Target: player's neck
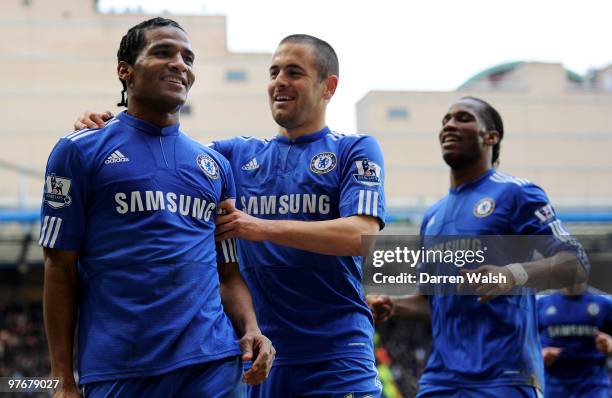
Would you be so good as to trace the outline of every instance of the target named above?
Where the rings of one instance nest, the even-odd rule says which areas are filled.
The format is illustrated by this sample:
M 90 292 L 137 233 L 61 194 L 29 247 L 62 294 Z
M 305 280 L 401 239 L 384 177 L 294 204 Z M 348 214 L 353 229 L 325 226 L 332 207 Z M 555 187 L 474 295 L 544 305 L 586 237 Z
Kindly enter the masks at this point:
M 476 180 L 483 175 L 493 167 L 490 163 L 486 164 L 481 164 L 477 164 L 459 169 L 451 169 L 450 178 L 450 182 L 451 188 L 455 188 L 460 186 L 466 183 Z
M 323 119 L 311 122 L 305 123 L 301 125 L 294 128 L 287 129 L 283 127 L 279 127 L 279 134 L 287 137 L 291 140 L 294 140 L 300 137 L 318 132 L 326 126 L 324 117 Z
M 137 102 L 128 101 L 128 108 L 127 113 L 132 116 L 139 119 L 161 128 L 176 124 L 179 122 L 179 111 L 169 111 L 157 109 L 151 106 L 140 104 Z

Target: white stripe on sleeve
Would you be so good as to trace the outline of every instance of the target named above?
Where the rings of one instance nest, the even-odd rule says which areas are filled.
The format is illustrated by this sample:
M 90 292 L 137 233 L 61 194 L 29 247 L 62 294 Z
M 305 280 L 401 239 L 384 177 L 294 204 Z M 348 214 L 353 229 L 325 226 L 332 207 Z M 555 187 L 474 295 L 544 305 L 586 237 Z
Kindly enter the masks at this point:
M 379 195 L 378 191 L 375 191 L 374 194 L 373 207 L 373 211 L 372 215 L 375 217 L 377 217 L 378 203 L 378 199 Z
M 91 131 L 93 129 L 86 128 L 84 129 L 78 130 L 68 134 L 63 137 L 64 138 L 71 139 L 75 136 L 81 134 L 85 132 Z
M 359 193 L 358 209 L 357 214 L 359 215 L 363 214 L 363 208 L 364 194 L 364 190 L 360 190 Z
M 48 226 L 42 246 L 47 247 L 48 247 L 48 243 L 52 233 L 54 229 L 56 218 L 57 217 L 51 217 L 50 222 Z
M 371 209 L 370 211 L 371 203 L 372 191 L 368 191 L 370 190 L 366 191 L 366 200 L 365 213 L 363 214 L 370 215 L 371 213 Z
M 44 219 L 43 224 L 41 228 L 40 235 L 38 243 L 41 246 L 45 235 L 46 229 L 48 224 L 49 216 L 45 216 Z
M 221 244 L 223 251 L 223 256 L 226 263 L 234 262 L 238 261 L 237 251 L 236 247 L 237 243 L 235 239 L 233 238 L 222 241 Z
M 562 229 L 561 220 L 557 220 L 549 224 L 553 233 L 553 235 L 563 242 L 568 242 L 572 239 L 571 238 L 567 232 Z
M 231 239 L 230 240 L 231 254 L 231 258 L 232 262 L 236 262 L 238 261 L 237 250 L 237 243 L 236 239 L 233 238 Z
M 221 245 L 222 247 L 224 260 L 225 262 L 229 262 L 228 243 L 226 239 L 225 241 L 221 241 Z
M 62 223 L 62 219 L 61 218 L 57 218 L 57 222 L 56 223 L 51 241 L 49 245 L 49 248 L 54 248 L 55 243 L 60 229 Z

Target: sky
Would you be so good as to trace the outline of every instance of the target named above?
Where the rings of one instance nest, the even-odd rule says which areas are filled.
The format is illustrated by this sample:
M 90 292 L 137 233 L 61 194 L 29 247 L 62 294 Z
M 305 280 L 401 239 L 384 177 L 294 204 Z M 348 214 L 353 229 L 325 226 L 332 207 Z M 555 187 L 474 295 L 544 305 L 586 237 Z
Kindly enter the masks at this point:
M 340 84 L 327 112 L 328 125 L 337 131 L 350 132 L 356 129 L 355 104 L 370 90 L 452 91 L 474 74 L 497 64 L 513 61 L 557 62 L 580 74 L 584 74 L 591 68 L 600 68 L 612 63 L 612 24 L 608 21 L 612 11 L 612 2 L 605 0 L 558 1 L 544 0 L 381 0 L 371 1 L 311 0 L 300 2 L 271 0 L 116 0 L 98 0 L 101 12 L 141 9 L 144 13 L 157 14 L 165 11 L 175 15 L 194 14 L 227 15 L 228 50 L 238 52 L 273 52 L 280 39 L 291 33 L 308 33 L 328 41 L 336 49 L 340 62 Z

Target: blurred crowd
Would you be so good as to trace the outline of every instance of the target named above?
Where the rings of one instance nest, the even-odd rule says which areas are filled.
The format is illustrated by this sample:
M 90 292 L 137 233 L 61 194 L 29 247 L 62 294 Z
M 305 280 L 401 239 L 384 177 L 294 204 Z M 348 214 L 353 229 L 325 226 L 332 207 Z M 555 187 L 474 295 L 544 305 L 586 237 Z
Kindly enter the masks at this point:
M 42 303 L 30 304 L 14 302 L 0 308 L 0 377 L 48 377 L 50 373 L 50 368 L 44 329 Z
M 375 338 L 376 354 L 380 377 L 384 387 L 384 398 L 410 398 L 416 395 L 419 379 L 424 370 L 431 343 L 431 326 L 427 323 L 392 320 L 376 327 L 377 334 Z
M 430 324 L 391 320 L 385 324 L 377 326 L 377 334 L 375 339 L 376 353 L 380 377 L 385 387 L 384 398 L 409 398 L 415 396 L 419 379 L 424 369 L 431 343 Z M 25 303 L 15 302 L 0 308 L 0 377 L 48 377 L 50 372 L 49 360 L 44 329 L 42 303 Z M 11 397 L 34 395 L 15 394 Z

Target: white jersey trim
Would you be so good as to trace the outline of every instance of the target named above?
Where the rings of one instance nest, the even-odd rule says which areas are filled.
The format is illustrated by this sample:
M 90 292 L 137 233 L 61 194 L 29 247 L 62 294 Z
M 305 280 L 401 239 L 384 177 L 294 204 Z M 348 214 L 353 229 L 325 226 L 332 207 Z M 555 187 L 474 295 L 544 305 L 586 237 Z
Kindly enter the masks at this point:
M 94 129 L 86 129 L 80 130 L 76 132 L 65 137 L 73 142 L 90 135 L 95 133 L 101 130 L 102 128 L 98 128 Z M 109 120 L 103 128 L 113 125 L 114 124 L 119 122 L 119 119 L 115 118 Z
M 236 240 L 232 238 L 232 239 L 225 240 L 221 242 L 222 252 L 223 250 L 223 256 L 224 260 L 226 263 L 237 262 L 237 257 L 238 259 L 236 248 Z
M 494 174 L 490 176 L 490 179 L 495 182 L 500 183 L 512 183 L 521 186 L 529 185 L 530 181 L 525 179 L 519 178 L 506 174 L 498 172 L 495 172 Z
M 360 215 L 368 215 L 378 217 L 378 216 L 379 191 L 363 190 L 359 190 L 357 214 Z
M 41 229 L 40 236 L 38 243 L 43 247 L 54 248 L 62 223 L 62 219 L 58 217 L 45 216 L 43 222 Z

